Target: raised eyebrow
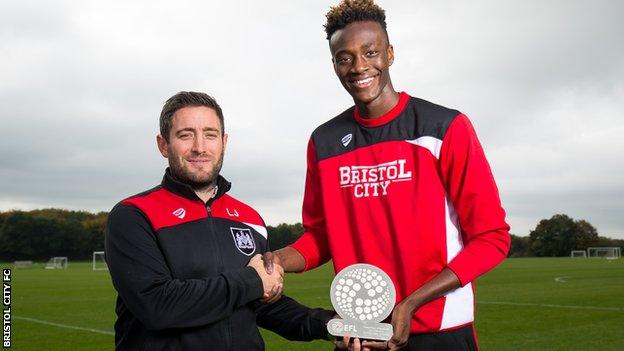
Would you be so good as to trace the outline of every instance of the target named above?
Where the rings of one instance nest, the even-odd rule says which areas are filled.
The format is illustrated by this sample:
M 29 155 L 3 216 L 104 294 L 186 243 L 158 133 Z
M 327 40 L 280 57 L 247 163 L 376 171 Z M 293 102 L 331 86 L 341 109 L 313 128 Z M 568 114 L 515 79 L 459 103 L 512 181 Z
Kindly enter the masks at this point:
M 188 127 L 187 128 L 183 128 L 176 131 L 176 134 L 179 134 L 183 132 L 190 132 L 194 133 L 195 131 L 195 129 Z M 220 132 L 220 130 L 216 128 L 208 127 L 202 129 L 203 132 L 211 131 Z
M 353 53 L 348 49 L 341 49 L 334 54 L 334 57 L 338 57 L 342 55 L 348 55 L 353 56 Z M 369 43 L 365 43 L 362 45 L 360 47 L 361 50 L 367 50 L 372 48 L 376 48 L 376 43 L 372 42 L 367 42 Z
M 334 54 L 334 57 L 338 57 L 343 55 L 347 55 L 352 56 L 352 54 L 349 50 L 343 49 L 338 51 Z
M 376 47 L 375 43 L 366 43 L 366 44 L 361 45 L 362 49 L 369 49 L 374 48 Z
M 218 128 L 206 127 L 207 128 L 203 128 L 204 133 L 205 132 L 209 131 L 213 131 L 219 133 L 220 133 L 220 130 Z
M 176 135 L 178 135 L 184 132 L 193 132 L 194 134 L 194 129 L 192 128 L 183 128 L 181 129 L 177 131 L 176 130 Z

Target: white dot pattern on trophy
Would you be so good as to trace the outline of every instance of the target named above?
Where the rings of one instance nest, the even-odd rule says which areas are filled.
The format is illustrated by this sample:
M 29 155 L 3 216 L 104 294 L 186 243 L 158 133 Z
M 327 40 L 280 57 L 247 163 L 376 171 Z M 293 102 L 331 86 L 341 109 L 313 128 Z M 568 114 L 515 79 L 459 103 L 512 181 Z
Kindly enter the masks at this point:
M 379 273 L 368 268 L 358 268 L 351 270 L 346 270 L 334 283 L 335 295 L 335 303 L 340 310 L 340 314 L 345 318 L 349 318 L 364 321 L 370 321 L 379 317 L 384 318 L 384 313 L 388 314 L 392 309 L 394 301 L 390 302 L 390 288 L 382 276 L 383 272 Z

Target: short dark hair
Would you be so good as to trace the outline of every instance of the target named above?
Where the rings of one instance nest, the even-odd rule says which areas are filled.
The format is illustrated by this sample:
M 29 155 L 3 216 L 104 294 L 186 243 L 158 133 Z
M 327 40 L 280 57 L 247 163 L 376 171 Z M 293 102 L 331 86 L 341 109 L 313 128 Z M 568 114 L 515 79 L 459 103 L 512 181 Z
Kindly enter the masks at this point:
M 222 131 L 222 137 L 224 133 L 224 119 L 221 107 L 219 105 L 213 97 L 205 93 L 188 91 L 181 91 L 168 99 L 165 103 L 161 112 L 159 121 L 160 127 L 160 135 L 167 141 L 169 141 L 169 134 L 173 125 L 172 118 L 176 111 L 188 106 L 196 107 L 203 106 L 211 108 L 215 111 L 219 119 Z
M 327 21 L 324 26 L 328 41 L 335 32 L 345 27 L 350 23 L 362 21 L 373 21 L 379 23 L 387 35 L 385 16 L 385 11 L 372 0 L 343 0 L 336 6 L 331 7 L 326 16 Z

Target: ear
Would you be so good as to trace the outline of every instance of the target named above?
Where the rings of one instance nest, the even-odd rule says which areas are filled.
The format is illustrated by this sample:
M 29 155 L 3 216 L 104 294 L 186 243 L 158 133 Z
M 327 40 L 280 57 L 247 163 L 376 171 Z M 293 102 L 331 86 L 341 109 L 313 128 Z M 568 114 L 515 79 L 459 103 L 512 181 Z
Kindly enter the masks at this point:
M 225 152 L 227 145 L 228 139 L 228 135 L 226 132 L 223 137 L 223 151 Z
M 390 67 L 393 63 L 394 59 L 394 55 L 393 46 L 391 45 L 389 45 L 387 53 L 388 55 L 388 59 L 389 65 Z
M 335 58 L 334 59 L 333 54 L 331 58 L 330 61 L 331 59 L 331 64 L 333 69 L 336 74 L 337 74 L 337 70 Z
M 158 134 L 156 138 L 158 148 L 160 152 L 163 157 L 168 158 L 168 143 L 162 135 Z

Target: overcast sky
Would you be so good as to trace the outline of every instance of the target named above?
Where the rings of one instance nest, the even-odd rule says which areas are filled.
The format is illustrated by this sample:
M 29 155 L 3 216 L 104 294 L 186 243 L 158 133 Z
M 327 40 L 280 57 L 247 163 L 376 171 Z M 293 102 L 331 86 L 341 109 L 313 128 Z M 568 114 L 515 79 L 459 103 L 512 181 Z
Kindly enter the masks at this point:
M 314 128 L 353 104 L 333 73 L 323 27 L 325 13 L 335 1 L 3 1 L 0 6 L 0 210 L 52 207 L 107 212 L 118 200 L 159 184 L 166 162 L 157 151 L 155 142 L 162 103 L 180 90 L 204 91 L 216 97 L 224 110 L 229 143 L 222 174 L 233 183 L 232 194 L 255 207 L 269 224 L 300 222 L 307 140 Z M 593 223 L 601 235 L 624 238 L 624 48 L 624 1 L 378 1 L 386 10 L 390 38 L 396 52 L 391 74 L 396 89 L 462 111 L 472 119 L 495 175 L 513 233 L 526 236 L 539 220 L 560 212 Z

